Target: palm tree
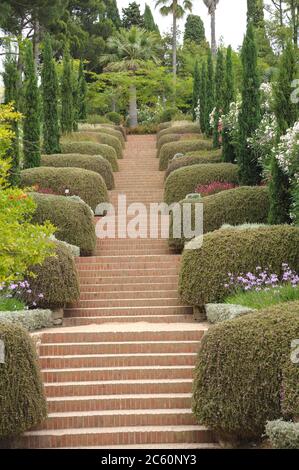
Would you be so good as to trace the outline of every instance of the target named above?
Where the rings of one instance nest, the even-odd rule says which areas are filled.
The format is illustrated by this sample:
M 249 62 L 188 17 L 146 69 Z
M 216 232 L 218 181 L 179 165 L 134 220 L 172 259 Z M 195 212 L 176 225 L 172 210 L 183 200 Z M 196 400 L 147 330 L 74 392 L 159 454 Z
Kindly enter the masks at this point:
M 208 11 L 211 17 L 211 47 L 212 53 L 215 57 L 217 51 L 216 36 L 216 9 L 217 5 L 219 2 L 219 0 L 203 0 L 208 9 Z
M 174 82 L 176 81 L 177 63 L 177 19 L 182 18 L 187 10 L 192 12 L 192 6 L 193 0 L 182 0 L 182 5 L 179 4 L 180 0 L 157 0 L 155 7 L 161 6 L 160 10 L 161 16 L 167 16 L 172 14 L 173 20 L 172 35 L 173 33 L 172 47 L 173 61 L 173 74 Z
M 129 72 L 133 78 L 138 70 L 149 68 L 153 63 L 158 65 L 159 61 L 157 54 L 158 48 L 158 41 L 157 34 L 146 31 L 135 26 L 133 26 L 130 30 L 122 29 L 116 32 L 114 36 L 110 37 L 107 42 L 109 53 L 102 56 L 101 63 L 106 64 L 105 71 L 110 72 Z M 136 85 L 132 79 L 130 86 L 129 93 L 129 115 L 130 127 L 134 127 L 138 124 L 137 109 L 137 98 Z

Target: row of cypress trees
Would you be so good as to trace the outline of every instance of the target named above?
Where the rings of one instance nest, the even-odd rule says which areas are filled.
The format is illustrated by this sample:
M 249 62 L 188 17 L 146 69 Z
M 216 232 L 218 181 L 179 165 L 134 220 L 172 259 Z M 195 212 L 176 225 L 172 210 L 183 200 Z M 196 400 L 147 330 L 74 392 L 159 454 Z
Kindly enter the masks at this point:
M 81 61 L 77 78 L 73 72 L 73 65 L 68 48 L 65 49 L 63 60 L 63 68 L 60 88 L 52 49 L 51 38 L 47 34 L 43 46 L 41 76 L 41 86 L 39 87 L 33 54 L 32 42 L 26 42 L 24 56 L 24 81 L 20 87 L 20 75 L 18 71 L 16 62 L 8 51 L 5 63 L 3 76 L 5 90 L 4 103 L 13 102 L 15 109 L 20 110 L 24 116 L 23 121 L 23 168 L 30 168 L 40 166 L 41 150 L 47 154 L 60 153 L 59 141 L 60 133 L 67 133 L 77 129 L 77 122 L 86 119 L 86 96 L 87 88 L 85 78 L 83 61 Z M 12 161 L 10 180 L 11 185 L 17 185 L 19 180 L 20 161 L 19 140 L 19 130 L 17 125 L 14 129 L 16 135 L 14 143 L 7 156 Z M 61 104 L 61 111 L 59 114 L 59 100 Z

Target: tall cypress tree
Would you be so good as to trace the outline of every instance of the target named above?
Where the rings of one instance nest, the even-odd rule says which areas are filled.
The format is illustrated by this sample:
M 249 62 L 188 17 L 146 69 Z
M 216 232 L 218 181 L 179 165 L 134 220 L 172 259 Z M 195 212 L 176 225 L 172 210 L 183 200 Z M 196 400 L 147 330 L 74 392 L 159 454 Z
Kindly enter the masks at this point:
M 14 109 L 18 111 L 18 91 L 19 75 L 16 60 L 12 58 L 10 53 L 8 52 L 5 59 L 4 64 L 3 80 L 4 84 L 4 104 L 13 103 L 14 105 Z M 9 158 L 11 162 L 11 165 L 9 173 L 9 181 L 11 185 L 17 185 L 19 182 L 20 171 L 19 146 L 19 130 L 17 122 L 12 122 L 12 131 L 14 132 L 15 136 L 12 142 L 12 146 L 6 153 L 6 158 Z
M 73 80 L 71 62 L 70 55 L 68 47 L 66 47 L 64 52 L 63 61 L 63 70 L 61 86 L 61 106 L 62 104 L 61 113 L 61 129 L 62 133 L 67 133 L 72 132 L 74 119 L 73 114 Z
M 206 126 L 206 132 L 207 136 L 211 136 L 213 132 L 213 131 L 210 125 L 210 115 L 214 108 L 214 69 L 211 49 L 209 48 L 208 52 L 207 65 L 207 69 L 206 92 L 206 114 L 205 118 Z
M 203 62 L 201 70 L 201 76 L 200 97 L 200 122 L 201 132 L 204 133 L 206 132 L 206 112 L 207 84 L 207 77 L 206 66 L 205 62 Z
M 121 27 L 121 21 L 118 8 L 117 5 L 117 1 L 115 0 L 104 0 L 106 11 L 106 17 L 111 20 L 114 26 L 118 29 Z
M 190 13 L 187 17 L 185 25 L 184 38 L 184 42 L 189 41 L 187 40 L 192 41 L 196 43 L 197 44 L 201 44 L 205 42 L 206 41 L 204 24 L 200 16 L 191 14 Z
M 232 50 L 230 45 L 227 50 L 225 70 L 224 85 L 224 103 L 223 110 L 224 114 L 228 113 L 230 109 L 230 103 L 235 101 L 234 74 L 233 76 Z M 231 143 L 229 134 L 227 130 L 223 128 L 222 136 L 223 158 L 223 162 L 229 162 L 234 163 L 236 156 L 234 147 Z
M 274 104 L 275 112 L 278 123 L 279 133 L 278 137 L 286 133 L 286 130 L 294 124 L 298 116 L 298 106 L 290 100 L 293 89 L 291 85 L 296 76 L 296 53 L 290 41 L 286 47 L 282 55 L 280 60 L 278 76 L 276 84 L 274 88 Z M 271 179 L 269 187 L 270 196 L 269 224 L 281 224 L 290 222 L 290 215 L 291 199 L 290 186 L 288 176 L 282 170 L 278 164 L 277 160 L 273 157 L 271 168 Z
M 72 90 L 73 116 L 73 126 L 72 130 L 75 131 L 79 130 L 78 129 L 79 113 L 79 85 L 78 74 L 74 66 L 74 62 L 75 61 L 71 60 L 71 64 Z
M 200 76 L 198 63 L 196 60 L 194 68 L 193 81 L 193 87 L 192 106 L 192 116 L 194 122 L 196 119 L 196 109 L 198 106 L 200 98 Z
M 265 25 L 264 14 L 264 0 L 247 0 L 247 21 L 252 23 L 254 30 L 256 38 L 256 42 L 258 50 L 257 52 L 259 57 L 267 59 L 269 61 L 273 60 L 274 56 L 273 52 L 271 48 L 269 39 L 267 38 Z
M 143 16 L 144 29 L 147 31 L 151 32 L 155 32 L 159 33 L 159 29 L 157 25 L 154 20 L 154 18 L 152 12 L 150 8 L 147 4 L 145 4 L 145 8 Z
M 81 122 L 82 121 L 86 120 L 87 116 L 86 103 L 86 99 L 87 87 L 84 72 L 84 67 L 82 59 L 80 62 L 78 78 L 78 118 Z
M 45 154 L 55 154 L 60 152 L 59 137 L 58 99 L 58 80 L 54 61 L 50 36 L 47 35 L 44 42 L 43 59 L 43 64 L 41 76 L 42 80 L 43 126 L 43 146 Z
M 32 168 L 40 165 L 40 102 L 37 78 L 35 68 L 33 53 L 32 42 L 27 42 L 25 49 L 25 59 L 24 70 L 25 74 L 24 95 L 24 110 L 23 133 L 23 141 L 24 163 L 24 168 Z
M 222 50 L 219 48 L 217 52 L 217 56 L 215 78 L 215 125 L 213 131 L 213 144 L 214 148 L 220 148 L 220 135 L 218 127 L 218 123 L 221 116 L 223 112 L 224 102 L 224 59 Z
M 248 145 L 247 139 L 252 135 L 259 125 L 261 119 L 260 100 L 259 81 L 257 67 L 257 52 L 252 23 L 248 23 L 247 30 L 244 40 L 241 52 L 243 73 L 242 90 L 242 104 L 239 116 L 239 146 L 238 151 L 239 177 L 241 185 L 256 185 L 260 183 L 261 179 L 261 169 L 256 154 Z

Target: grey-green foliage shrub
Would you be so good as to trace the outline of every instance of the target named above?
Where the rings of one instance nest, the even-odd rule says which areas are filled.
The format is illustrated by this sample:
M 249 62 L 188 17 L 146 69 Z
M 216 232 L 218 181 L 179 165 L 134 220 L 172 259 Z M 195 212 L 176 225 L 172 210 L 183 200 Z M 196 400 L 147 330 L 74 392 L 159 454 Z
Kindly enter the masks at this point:
M 158 130 L 160 131 L 157 133 L 157 137 L 158 141 L 164 135 L 177 133 L 181 134 L 188 133 L 186 134 L 193 133 L 201 133 L 201 130 L 199 125 L 194 123 L 189 123 L 185 122 L 185 123 L 178 125 L 174 125 L 172 122 L 172 125 L 164 129 Z
M 28 331 L 33 331 L 45 328 L 51 327 L 53 324 L 52 314 L 51 310 L 37 309 L 33 310 L 25 310 L 10 312 L 0 312 L 0 323 L 15 323 L 20 325 Z
M 214 149 L 209 151 L 205 150 L 193 152 L 189 152 L 184 155 L 186 156 L 180 157 L 175 159 L 170 162 L 167 169 L 165 173 L 165 179 L 175 170 L 183 167 L 188 166 L 199 164 L 220 163 L 221 161 L 222 149 Z
M 183 140 L 192 140 L 203 139 L 203 136 L 200 134 L 194 134 L 196 133 L 190 134 L 181 134 L 176 133 L 172 134 L 168 134 L 164 136 L 161 137 L 157 142 L 157 156 L 159 156 L 159 151 L 160 153 L 161 148 L 164 144 Z
M 123 158 L 123 152 L 121 143 L 118 138 L 112 135 L 105 133 L 97 132 L 79 131 L 62 137 L 61 141 L 62 143 L 75 142 L 91 142 L 108 145 L 113 148 L 116 152 L 118 158 Z
M 238 169 L 237 165 L 226 163 L 214 163 L 210 164 L 197 164 L 190 166 L 179 168 L 171 173 L 165 181 L 164 200 L 168 205 L 174 202 L 178 202 L 184 199 L 186 195 L 193 193 L 198 185 L 205 185 L 216 181 L 219 182 L 225 182 L 237 184 L 238 182 Z
M 189 139 L 188 140 L 184 140 L 176 142 L 172 142 L 164 144 L 161 148 L 159 154 L 159 170 L 166 170 L 170 161 L 176 154 L 180 153 L 184 154 L 188 152 L 193 151 L 212 150 L 212 144 L 210 140 L 198 139 L 193 140 Z
M 118 171 L 118 164 L 116 151 L 110 146 L 105 144 L 99 144 L 99 143 L 79 141 L 80 142 L 75 142 L 61 143 L 61 152 L 64 154 L 76 154 L 95 155 L 99 155 L 108 160 L 112 167 L 113 171 Z
M 265 432 L 268 437 L 273 448 L 278 449 L 299 449 L 299 422 L 295 423 L 278 419 L 280 420 L 268 421 L 266 425 Z

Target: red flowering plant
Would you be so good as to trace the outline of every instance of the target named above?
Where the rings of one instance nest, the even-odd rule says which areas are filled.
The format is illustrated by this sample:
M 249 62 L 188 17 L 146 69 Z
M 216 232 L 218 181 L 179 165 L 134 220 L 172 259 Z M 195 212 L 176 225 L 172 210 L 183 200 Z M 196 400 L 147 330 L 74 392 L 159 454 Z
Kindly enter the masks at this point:
M 211 183 L 206 185 L 199 185 L 195 190 L 195 192 L 199 194 L 204 197 L 204 196 L 208 196 L 214 194 L 227 190 L 236 188 L 238 185 L 232 183 L 226 182 L 221 182 L 215 181 Z

